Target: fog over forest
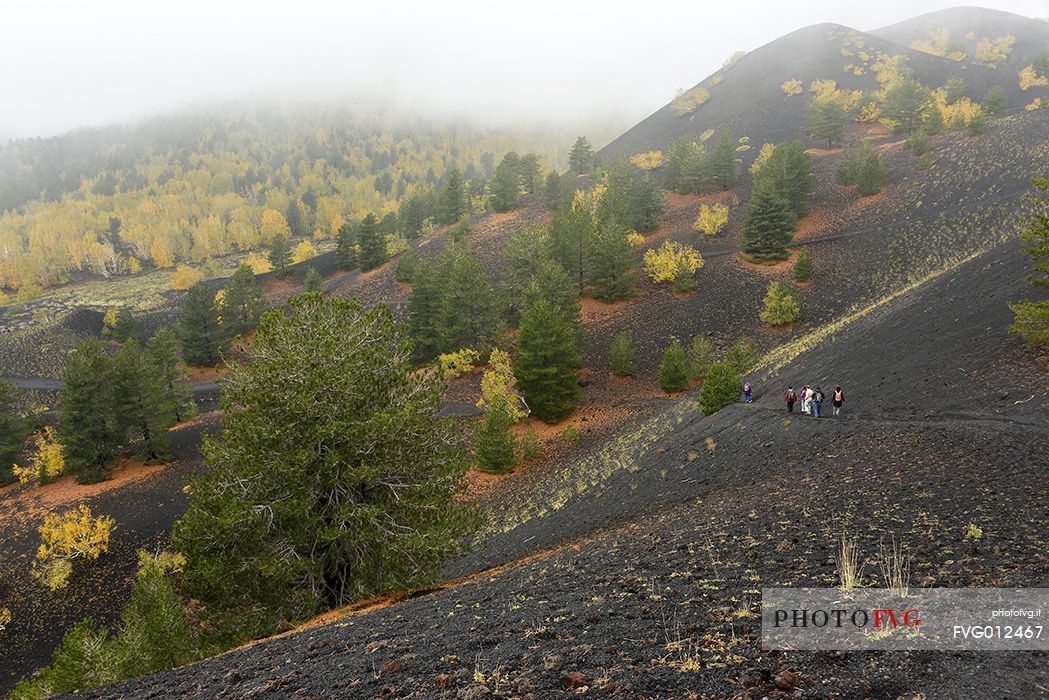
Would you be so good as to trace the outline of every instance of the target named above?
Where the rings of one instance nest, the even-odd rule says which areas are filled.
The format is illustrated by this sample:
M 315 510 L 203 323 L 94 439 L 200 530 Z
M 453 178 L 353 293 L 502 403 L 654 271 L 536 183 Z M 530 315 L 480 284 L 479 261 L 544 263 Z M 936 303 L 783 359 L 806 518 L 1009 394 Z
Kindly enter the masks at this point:
M 734 51 L 750 50 L 790 30 L 816 22 L 834 22 L 868 30 L 953 4 L 950 0 L 897 1 L 857 5 L 830 0 L 796 3 L 753 1 L 715 5 L 675 0 L 625 4 L 598 1 L 509 3 L 409 0 L 381 3 L 304 1 L 296 3 L 186 0 L 161 9 L 155 4 L 118 0 L 84 3 L 65 1 L 5 5 L 4 17 L 8 32 L 0 48 L 0 89 L 5 107 L 0 113 L 0 139 L 49 135 L 77 127 L 121 122 L 163 111 L 243 99 L 367 101 L 402 111 L 500 124 L 532 121 L 627 125 L 667 102 L 678 88 L 688 88 L 713 71 Z M 996 0 L 985 5 L 1029 16 L 1049 16 L 1048 0 Z

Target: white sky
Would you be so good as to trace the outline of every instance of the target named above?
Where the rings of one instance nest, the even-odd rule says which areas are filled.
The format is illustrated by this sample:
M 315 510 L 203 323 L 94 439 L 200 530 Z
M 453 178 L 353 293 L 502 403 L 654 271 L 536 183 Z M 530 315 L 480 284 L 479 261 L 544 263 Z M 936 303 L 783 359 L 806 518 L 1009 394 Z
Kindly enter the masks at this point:
M 689 87 L 717 68 L 736 49 L 750 50 L 803 25 L 831 21 L 866 30 L 959 3 L 940 0 L 887 0 L 859 3 L 842 0 L 795 2 L 744 0 L 712 3 L 701 0 L 530 0 L 521 3 L 496 0 L 369 0 L 269 2 L 265 0 L 3 0 L 0 13 L 0 138 L 53 134 L 79 126 L 121 122 L 160 111 L 242 98 L 335 99 L 366 92 L 406 107 L 443 116 L 465 114 L 490 122 L 550 120 L 565 123 L 608 118 L 625 124 L 650 113 L 670 99 L 678 87 Z M 1028 16 L 1049 17 L 1049 0 L 985 0 L 984 5 Z

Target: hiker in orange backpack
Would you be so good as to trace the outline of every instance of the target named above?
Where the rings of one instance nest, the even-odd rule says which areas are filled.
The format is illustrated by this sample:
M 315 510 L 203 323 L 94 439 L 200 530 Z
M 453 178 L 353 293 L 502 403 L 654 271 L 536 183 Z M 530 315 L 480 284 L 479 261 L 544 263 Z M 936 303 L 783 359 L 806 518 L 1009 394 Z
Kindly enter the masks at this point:
M 784 398 L 785 404 L 786 402 L 788 412 L 792 413 L 797 396 L 795 391 L 792 385 L 788 387 L 785 393 Z
M 833 415 L 836 416 L 840 415 L 841 410 L 844 399 L 842 388 L 839 386 L 835 388 L 832 400 L 833 406 Z

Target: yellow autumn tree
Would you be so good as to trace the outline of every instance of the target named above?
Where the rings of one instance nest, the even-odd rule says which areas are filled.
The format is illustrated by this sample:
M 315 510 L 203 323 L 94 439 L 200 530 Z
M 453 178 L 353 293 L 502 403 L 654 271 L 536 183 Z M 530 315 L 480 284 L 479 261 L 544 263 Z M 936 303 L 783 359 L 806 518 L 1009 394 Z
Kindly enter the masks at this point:
M 1033 65 L 1029 65 L 1018 72 L 1019 86 L 1022 91 L 1026 91 L 1033 87 L 1049 87 L 1049 76 L 1038 76 Z
M 280 212 L 273 209 L 267 209 L 263 211 L 261 222 L 261 232 L 264 241 L 271 241 L 276 235 L 291 236 L 291 231 L 286 219 Z
M 304 239 L 295 248 L 292 255 L 292 263 L 295 264 L 303 262 L 316 256 L 319 253 L 310 240 Z
M 473 370 L 481 354 L 477 350 L 470 348 L 464 348 L 455 352 L 442 354 L 438 358 L 438 363 L 441 373 L 444 378 L 453 378 L 469 372 Z
M 681 292 L 694 290 L 696 285 L 694 273 L 705 264 L 699 252 L 693 248 L 673 241 L 666 241 L 659 248 L 646 251 L 643 258 L 644 270 L 655 283 L 672 282 L 675 290 Z
M 645 237 L 641 234 L 634 230 L 631 230 L 626 236 L 628 243 L 629 243 L 636 248 L 638 248 L 645 243 Z
M 709 91 L 702 87 L 696 87 L 687 91 L 680 91 L 671 103 L 672 107 L 677 114 L 682 116 L 691 113 L 699 106 L 703 104 L 709 99 L 710 95 Z
M 791 79 L 784 82 L 781 86 L 784 93 L 789 96 L 801 94 L 803 91 L 803 84 L 801 80 L 797 79 Z
M 481 384 L 482 398 L 476 403 L 479 408 L 491 407 L 491 409 L 505 411 L 515 422 L 525 415 L 517 394 L 513 387 L 516 381 L 512 367 L 510 355 L 505 351 L 495 348 L 490 355 L 487 368 L 482 377 Z
M 720 232 L 728 222 L 729 212 L 729 207 L 720 203 L 716 203 L 712 205 L 700 205 L 699 214 L 693 228 L 707 235 L 714 235 Z
M 630 158 L 631 163 L 644 170 L 652 170 L 662 165 L 663 157 L 662 151 L 657 150 L 637 154 Z
M 1007 35 L 993 39 L 986 37 L 981 38 L 975 49 L 974 57 L 977 62 L 993 68 L 1008 58 L 1016 41 L 1014 35 Z
M 108 550 L 110 538 L 115 522 L 110 516 L 94 516 L 86 505 L 59 514 L 52 513 L 46 516 L 44 522 L 39 529 L 42 541 L 38 549 L 33 566 L 33 575 L 51 590 L 57 590 L 66 586 L 72 570 L 73 562 L 79 559 L 91 561 L 97 559 Z
M 24 467 L 13 465 L 13 472 L 20 482 L 24 484 L 36 477 L 38 484 L 42 485 L 50 482 L 62 474 L 65 466 L 63 447 L 59 441 L 55 429 L 51 426 L 47 426 L 33 436 L 33 451 L 30 456 L 29 466 Z
M 272 265 L 266 256 L 260 253 L 253 253 L 248 254 L 245 261 L 252 269 L 253 273 L 257 275 L 272 271 Z
M 200 271 L 184 264 L 179 264 L 176 268 L 175 272 L 172 278 L 172 285 L 174 289 L 183 291 L 188 289 L 198 282 L 202 281 L 204 277 Z

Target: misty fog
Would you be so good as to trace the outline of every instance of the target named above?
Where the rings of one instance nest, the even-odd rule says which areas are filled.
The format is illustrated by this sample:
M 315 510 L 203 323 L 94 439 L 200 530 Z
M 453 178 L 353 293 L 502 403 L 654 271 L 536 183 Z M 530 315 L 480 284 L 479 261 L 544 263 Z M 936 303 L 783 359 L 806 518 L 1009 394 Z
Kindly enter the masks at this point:
M 805 24 L 835 22 L 866 30 L 956 4 L 950 0 L 894 1 L 853 5 L 838 1 L 705 3 L 672 1 L 620 2 L 535 0 L 527 3 L 405 0 L 373 3 L 306 0 L 293 3 L 193 0 L 166 2 L 21 2 L 4 6 L 5 39 L 0 45 L 0 138 L 50 135 L 80 126 L 123 122 L 157 112 L 248 98 L 349 102 L 364 97 L 391 109 L 498 124 L 507 122 L 614 123 L 625 126 L 669 101 L 677 89 L 691 86 L 718 68 L 733 51 L 750 50 Z M 1049 16 L 1049 0 L 989 0 L 982 5 L 1030 16 Z

